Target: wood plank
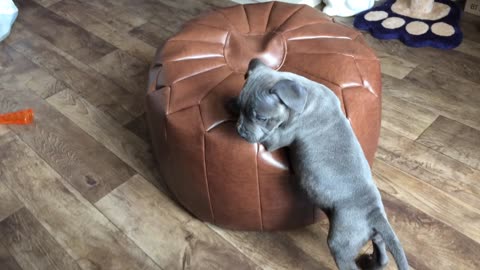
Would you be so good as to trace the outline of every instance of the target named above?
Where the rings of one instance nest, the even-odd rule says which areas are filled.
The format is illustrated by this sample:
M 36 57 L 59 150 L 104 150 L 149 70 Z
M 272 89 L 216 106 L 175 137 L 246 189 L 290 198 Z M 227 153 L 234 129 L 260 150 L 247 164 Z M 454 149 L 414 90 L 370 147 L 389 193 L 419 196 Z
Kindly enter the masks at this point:
M 130 35 L 135 37 L 139 39 L 153 47 L 162 47 L 169 37 L 174 35 L 175 30 L 169 30 L 167 26 L 163 25 L 159 25 L 149 22 L 133 29 L 129 33 Z
M 376 56 L 379 58 L 381 66 L 381 72 L 383 73 L 399 79 L 402 79 L 410 73 L 418 64 L 410 62 L 405 59 L 401 58 L 379 51 Z
M 480 243 L 480 213 L 480 209 L 466 203 L 431 185 L 417 179 L 389 165 L 382 161 L 377 160 L 373 168 L 372 172 L 380 189 L 402 201 L 407 202 L 427 214 L 441 221 L 479 243 Z
M 126 123 L 132 120 L 134 117 L 142 114 L 144 110 L 143 97 L 131 94 L 131 93 L 110 81 L 90 67 L 82 63 L 71 56 L 60 50 L 44 39 L 26 29 L 19 21 L 15 25 L 16 29 L 15 34 L 7 41 L 16 51 L 22 54 L 31 61 L 48 71 L 56 78 L 63 81 L 72 89 L 94 105 L 114 118 L 121 123 Z
M 26 209 L 22 208 L 14 214 L 0 223 L 0 237 L 2 241 L 19 264 L 23 270 L 28 270 L 44 269 L 55 270 L 80 270 L 79 266 L 53 238 L 30 212 Z
M 1 136 L 8 133 L 9 131 L 10 133 L 10 129 L 8 129 L 8 127 L 4 125 L 0 125 L 0 136 Z
M 35 124 L 24 126 L 9 126 L 17 134 L 46 161 L 90 201 L 96 201 L 132 176 L 134 172 L 129 166 L 98 142 L 42 99 L 19 86 L 8 90 L 0 90 L 0 111 L 14 111 L 22 108 L 29 107 L 34 109 L 35 117 Z
M 431 124 L 439 115 L 428 109 L 411 103 L 405 100 L 391 96 L 385 93 L 382 97 L 382 126 L 410 139 L 415 140 L 424 130 L 428 128 Z
M 245 232 L 224 230 L 215 226 L 211 226 L 214 230 L 258 265 L 262 266 L 263 269 L 282 270 L 293 270 L 300 269 L 304 270 L 315 269 L 335 269 L 331 256 L 326 246 L 326 241 L 316 241 L 316 251 L 315 255 L 317 258 L 310 256 L 307 252 L 311 250 L 311 240 L 301 248 L 297 246 L 298 242 L 285 234 L 278 232 Z M 314 239 L 320 239 L 316 235 Z
M 161 47 L 167 38 L 180 30 L 184 23 L 196 17 L 221 7 L 232 6 L 233 2 L 220 0 L 212 1 L 185 1 L 181 2 L 169 0 L 170 1 L 161 1 L 161 3 L 145 2 L 140 5 L 134 5 L 134 3 L 127 0 L 118 0 L 114 2 L 125 7 L 138 9 L 136 10 L 149 21 L 148 23 L 133 29 L 128 33 L 138 38 L 155 47 Z
M 48 7 L 58 2 L 63 1 L 61 0 L 35 0 L 35 2 L 36 2 L 44 7 Z
M 413 104 L 427 109 L 437 114 L 440 114 L 470 126 L 480 129 L 480 110 L 477 101 L 480 97 L 474 93 L 478 87 L 477 84 L 463 79 L 454 79 L 453 76 L 430 69 L 422 69 L 418 67 L 408 75 L 405 79 L 401 80 L 395 78 L 387 75 L 382 75 L 383 89 L 384 95 L 399 98 Z M 455 86 L 444 88 L 443 83 L 448 83 L 448 77 L 459 83 Z M 469 85 L 474 87 L 468 88 Z
M 414 63 L 419 64 L 416 69 L 428 68 L 432 68 L 478 83 L 480 83 L 480 59 L 463 53 L 458 51 L 452 50 L 447 51 L 428 47 L 422 48 L 413 48 L 405 46 L 404 44 L 397 40 L 379 40 L 369 35 L 364 35 L 367 42 L 373 49 L 405 60 Z
M 155 49 L 159 44 L 150 45 L 126 33 L 135 27 L 145 24 L 147 21 L 138 16 L 134 16 L 136 13 L 131 10 L 127 11 L 121 10 L 115 10 L 115 7 L 111 5 L 105 7 L 101 4 L 107 3 L 103 1 L 92 1 L 64 0 L 48 8 L 67 20 L 80 26 L 90 32 L 107 41 L 118 48 L 147 63 L 151 62 L 155 54 Z M 112 14 L 119 14 L 120 17 L 112 17 Z
M 231 1 L 217 0 L 199 0 L 197 1 L 193 0 L 189 0 L 193 2 L 199 2 L 201 3 L 205 6 L 196 9 L 200 11 L 200 14 L 216 9 L 228 7 L 235 5 L 235 2 Z M 168 0 L 168 2 L 172 2 L 177 5 L 175 6 L 178 7 L 182 5 L 176 1 L 172 0 Z
M 458 161 L 395 133 L 387 129 L 382 129 L 379 147 L 376 155 L 377 159 L 385 162 L 425 182 L 474 207 L 480 205 L 480 175 L 480 171 L 472 168 Z
M 16 261 L 13 257 L 5 247 L 0 240 L 0 269 L 5 270 L 22 270 Z
M 34 92 L 42 98 L 46 98 L 59 92 L 67 88 L 67 85 L 62 81 L 56 78 L 51 75 L 45 70 L 41 68 L 37 68 L 29 72 L 26 72 L 15 74 L 14 75 L 17 84 L 21 84 Z
M 4 43 L 0 44 L 0 68 L 2 72 L 0 75 L 0 85 L 7 87 L 12 84 L 23 85 L 35 91 L 39 96 L 44 97 L 51 95 L 66 88 L 65 83 L 55 78 L 32 62 L 28 60 L 22 55 Z
M 164 269 L 260 269 L 241 253 L 204 224 L 189 215 L 175 203 L 140 176 L 136 175 L 96 203 L 97 208 L 129 237 Z
M 4 43 L 0 43 L 0 68 L 1 72 L 0 76 L 4 76 L 6 74 L 13 74 L 36 68 L 36 65 L 29 61 L 24 61 L 24 57 L 10 47 Z
M 442 116 L 440 116 L 433 123 L 417 140 L 417 142 L 446 155 L 462 162 L 480 171 L 480 131 L 455 121 Z
M 16 73 L 11 72 L 4 74 L 0 74 L 0 86 L 7 88 L 12 87 L 16 87 L 21 86 L 26 89 L 30 90 L 42 98 L 46 98 L 67 88 L 66 84 L 62 81 L 57 79 L 52 76 L 45 70 L 37 66 L 38 67 L 23 70 L 23 71 Z
M 159 6 L 148 6 L 142 7 L 142 13 L 148 20 L 148 22 L 131 30 L 129 34 L 155 47 L 161 47 L 168 38 L 178 32 L 186 22 L 194 18 L 196 14 L 201 12 L 192 13 L 192 10 L 180 10 L 164 5 Z M 175 14 L 175 16 L 171 15 Z
M 124 9 L 135 10 L 139 14 L 149 21 L 162 19 L 169 20 L 176 17 L 181 21 L 185 19 L 191 19 L 204 13 L 209 12 L 220 7 L 225 7 L 234 5 L 235 3 L 229 1 L 219 0 L 188 0 L 180 2 L 175 0 L 149 1 L 143 1 L 139 3 L 126 0 L 102 0 L 114 6 L 120 6 Z
M 480 251 L 480 245 L 474 241 L 448 226 L 429 216 L 401 200 L 399 200 L 389 193 L 382 192 L 382 197 L 389 220 L 404 248 L 410 265 L 416 269 L 457 269 L 472 270 L 479 269 L 480 265 L 478 258 Z M 395 263 L 390 259 L 390 266 Z
M 480 43 L 480 27 L 477 26 L 480 25 L 480 20 L 478 16 L 476 15 L 471 14 L 467 13 L 463 13 L 462 15 L 462 19 L 460 21 L 460 26 L 464 34 L 464 38 L 467 39 L 471 40 L 475 42 Z
M 23 206 L 23 205 L 13 193 L 7 187 L 4 183 L 0 181 L 0 202 L 1 200 L 0 209 L 0 222 L 9 216 L 14 213 Z M 10 135 L 5 135 L 8 136 Z
M 47 99 L 47 102 L 75 123 L 86 132 L 126 163 L 151 182 L 156 183 L 160 178 L 155 169 L 156 166 L 148 144 L 133 134 L 116 122 L 70 90 L 65 90 Z
M 477 94 L 478 84 L 466 79 L 460 78 L 447 72 L 443 72 L 433 68 L 417 68 L 407 76 L 405 81 L 410 82 L 426 90 L 441 92 L 436 96 L 442 95 L 451 99 L 451 102 L 460 102 L 477 109 L 479 112 L 478 106 L 474 107 L 480 102 L 480 98 Z
M 454 49 L 461 52 L 475 57 L 480 58 L 480 40 L 477 42 L 466 39 L 464 39 L 460 45 L 456 48 Z
M 32 0 L 22 0 L 15 2 L 21 11 L 18 16 L 17 20 L 27 27 L 31 31 L 46 39 L 55 46 L 84 63 L 88 63 L 97 59 L 117 49 L 112 45 L 85 30 L 77 25 L 66 20 L 49 10 L 36 3 Z
M 151 141 L 145 114 L 138 117 L 125 125 L 123 126 L 135 134 L 146 142 L 150 144 Z
M 321 262 L 322 265 L 329 269 L 337 269 L 336 265 L 328 247 L 327 243 L 328 233 L 328 220 L 325 215 L 321 221 L 321 222 L 327 225 L 326 230 L 322 230 L 320 224 L 315 224 L 307 227 L 303 229 L 287 231 L 283 233 L 291 240 L 293 245 L 299 248 L 304 252 L 316 260 Z
M 142 25 L 148 21 L 140 15 L 135 9 L 126 9 L 120 5 L 116 5 L 115 2 L 106 0 L 63 0 L 64 3 L 49 7 L 51 10 L 56 9 L 58 6 L 63 4 L 69 6 L 73 9 L 76 9 L 80 12 L 89 14 L 112 27 L 112 28 L 125 33 L 136 27 Z M 136 5 L 142 5 L 142 1 L 138 1 Z
M 0 177 L 10 189 L 14 191 L 25 206 L 39 221 L 42 225 L 79 265 L 83 269 L 161 269 L 124 235 L 107 219 L 64 180 L 42 159 L 24 143 L 14 136 L 7 137 L 3 136 L 0 143 Z
M 120 50 L 116 50 L 92 63 L 91 65 L 98 73 L 102 74 L 117 84 L 121 85 L 135 95 L 144 96 L 147 88 L 149 65 L 139 60 Z

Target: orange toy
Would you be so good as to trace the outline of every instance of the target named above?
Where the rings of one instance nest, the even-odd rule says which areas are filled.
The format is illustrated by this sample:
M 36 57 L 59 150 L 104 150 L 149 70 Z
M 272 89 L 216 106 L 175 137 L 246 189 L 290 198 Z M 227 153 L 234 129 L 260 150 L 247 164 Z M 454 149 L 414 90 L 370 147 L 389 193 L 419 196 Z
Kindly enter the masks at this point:
M 0 124 L 13 124 L 24 125 L 32 123 L 34 114 L 32 109 L 25 109 L 27 110 L 23 110 L 15 112 L 3 114 L 0 114 Z

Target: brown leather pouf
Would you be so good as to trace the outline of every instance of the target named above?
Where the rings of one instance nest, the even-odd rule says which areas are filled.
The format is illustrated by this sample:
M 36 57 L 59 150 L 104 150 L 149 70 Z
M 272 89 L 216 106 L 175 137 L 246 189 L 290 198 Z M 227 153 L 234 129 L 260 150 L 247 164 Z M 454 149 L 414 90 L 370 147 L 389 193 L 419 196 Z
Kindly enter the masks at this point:
M 298 74 L 326 85 L 338 96 L 370 163 L 373 159 L 379 137 L 381 102 L 381 86 L 379 62 L 371 49 L 367 46 L 359 32 L 336 23 L 315 9 L 302 5 L 294 5 L 277 2 L 241 5 L 215 11 L 189 22 L 159 50 L 151 69 L 147 99 L 147 117 L 160 172 L 174 195 L 182 205 L 198 218 L 228 228 L 247 230 L 270 230 L 294 228 L 310 224 L 316 220 L 318 212 L 296 188 L 285 150 L 269 153 L 260 145 L 249 144 L 238 136 L 235 130 L 235 119 L 225 110 L 225 103 L 231 98 L 238 95 L 244 82 L 244 75 L 250 58 L 258 57 L 273 68 Z

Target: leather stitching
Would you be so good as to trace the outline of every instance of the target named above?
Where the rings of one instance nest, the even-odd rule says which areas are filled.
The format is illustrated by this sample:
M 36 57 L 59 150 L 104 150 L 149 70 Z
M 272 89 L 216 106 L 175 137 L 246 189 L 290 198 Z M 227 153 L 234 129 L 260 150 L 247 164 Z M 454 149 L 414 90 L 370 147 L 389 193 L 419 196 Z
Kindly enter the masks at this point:
M 275 2 L 270 2 L 270 8 L 268 18 L 265 26 L 263 31 L 266 32 L 270 19 L 270 18 L 272 11 L 274 3 Z
M 249 33 L 251 32 L 250 23 L 250 22 L 247 12 L 245 8 L 245 5 L 242 5 L 242 8 L 244 12 L 246 20 L 247 20 L 247 24 L 249 29 L 248 32 Z
M 307 74 L 312 77 L 325 81 L 326 81 L 342 89 L 342 87 L 336 83 L 330 81 L 324 78 L 320 77 L 317 75 L 312 74 L 308 72 L 291 66 L 288 66 L 284 65 L 284 67 L 287 67 L 289 69 L 295 70 L 299 72 L 301 72 Z
M 223 55 L 225 62 L 230 68 L 232 70 L 234 70 L 232 66 L 228 61 L 226 55 L 226 49 L 228 46 L 230 42 L 230 38 L 232 31 L 229 31 L 227 34 L 227 35 L 224 42 L 223 51 Z
M 182 78 L 178 78 L 170 84 L 172 85 L 172 86 L 177 83 L 184 80 L 188 79 L 192 77 L 197 76 L 204 73 L 209 72 L 213 70 L 219 69 L 226 66 L 226 62 L 225 64 L 220 64 L 222 65 L 215 66 L 209 69 L 199 71 L 196 73 L 190 74 Z
M 286 60 L 288 53 L 288 48 L 287 41 L 283 33 L 279 32 L 274 32 L 280 35 L 282 39 L 282 45 L 284 49 L 284 54 L 281 62 L 276 70 L 280 70 L 283 66 Z
M 305 5 L 303 5 L 297 9 L 294 12 L 293 11 L 291 15 L 286 18 L 282 24 L 278 26 L 275 30 L 276 31 L 280 28 L 284 26 L 291 18 L 301 10 L 307 6 Z
M 300 26 L 292 29 L 289 29 L 285 31 L 282 32 L 285 33 L 286 33 L 300 29 L 304 27 L 320 24 L 327 24 L 325 23 L 331 24 L 331 21 L 325 20 L 321 20 L 323 21 L 319 21 L 303 25 Z M 351 39 L 350 37 L 349 39 Z
M 206 133 L 203 133 L 203 142 L 204 140 L 203 147 L 203 156 L 204 156 L 203 160 L 204 174 L 205 184 L 207 192 L 207 195 L 212 221 L 215 225 L 215 219 L 212 201 L 211 202 L 210 190 L 208 181 L 207 166 L 206 162 L 207 158 L 206 153 L 206 146 L 207 142 L 206 137 Z M 205 130 L 205 127 L 203 123 L 203 117 L 200 106 L 197 106 L 202 122 L 203 130 Z
M 223 79 L 217 84 L 208 90 L 208 91 L 203 97 L 202 96 L 198 102 L 199 106 L 205 98 L 211 93 L 213 92 L 213 88 L 214 89 L 219 86 L 219 85 L 225 81 L 235 73 L 233 71 L 231 72 Z
M 343 53 L 332 52 L 316 53 L 310 53 L 299 52 L 295 53 L 291 53 L 290 56 L 295 55 L 340 55 L 353 58 L 355 60 L 375 60 L 377 59 L 363 58 L 358 58 L 357 56 Z
M 198 40 L 179 39 L 172 39 L 168 41 L 170 42 L 168 43 L 175 42 L 192 42 L 199 43 L 216 44 L 222 44 L 223 46 L 224 42 L 213 42 Z M 226 31 L 228 35 L 228 30 L 226 30 Z
M 267 24 L 266 24 L 265 28 L 264 32 L 265 30 L 265 33 L 270 25 L 270 22 L 273 9 L 273 7 L 277 5 L 277 2 L 275 1 L 276 2 L 272 2 L 272 4 L 270 8 L 270 11 L 268 17 Z

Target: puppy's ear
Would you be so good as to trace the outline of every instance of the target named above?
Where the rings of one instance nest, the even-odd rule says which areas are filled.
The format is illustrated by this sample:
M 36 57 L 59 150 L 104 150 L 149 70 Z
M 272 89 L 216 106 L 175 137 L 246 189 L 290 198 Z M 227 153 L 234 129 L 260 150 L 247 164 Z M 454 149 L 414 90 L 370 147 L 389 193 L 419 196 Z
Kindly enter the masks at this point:
M 226 107 L 227 111 L 231 113 L 236 116 L 238 116 L 240 113 L 240 105 L 237 97 L 233 98 L 232 98 L 227 102 Z
M 260 65 L 263 65 L 263 63 L 260 59 L 256 58 L 254 58 L 250 60 L 247 70 L 244 76 L 244 79 L 247 80 L 249 75 L 254 69 Z
M 307 92 L 305 88 L 297 82 L 290 80 L 285 80 L 285 79 L 277 82 L 272 88 L 269 92 L 277 96 L 283 104 L 285 104 L 289 108 L 298 113 L 303 112 L 307 101 Z

